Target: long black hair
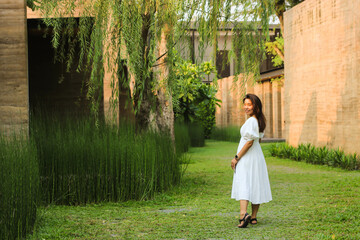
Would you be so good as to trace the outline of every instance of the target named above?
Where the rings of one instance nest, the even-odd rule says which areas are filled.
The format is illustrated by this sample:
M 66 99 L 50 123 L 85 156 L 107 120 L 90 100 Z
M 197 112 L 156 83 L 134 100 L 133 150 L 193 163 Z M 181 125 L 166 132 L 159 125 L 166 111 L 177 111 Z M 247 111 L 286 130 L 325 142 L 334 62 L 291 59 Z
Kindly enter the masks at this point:
M 262 104 L 260 99 L 254 94 L 246 94 L 244 98 L 243 99 L 243 104 L 247 98 L 248 99 L 252 102 L 254 115 L 255 115 L 258 121 L 259 128 L 259 132 L 264 132 L 264 131 L 266 127 L 266 119 L 262 111 Z

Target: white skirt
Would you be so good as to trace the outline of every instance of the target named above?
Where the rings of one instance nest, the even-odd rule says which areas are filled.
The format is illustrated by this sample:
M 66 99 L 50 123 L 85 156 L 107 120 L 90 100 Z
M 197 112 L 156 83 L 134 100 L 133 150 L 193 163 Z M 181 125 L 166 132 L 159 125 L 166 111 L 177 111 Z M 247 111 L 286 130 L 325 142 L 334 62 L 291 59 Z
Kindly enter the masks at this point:
M 259 204 L 268 202 L 272 200 L 272 198 L 267 168 L 264 156 L 260 145 L 258 139 L 255 139 L 252 146 L 240 160 L 237 164 L 234 172 L 232 190 L 231 198 L 238 200 L 247 200 L 254 204 Z M 239 152 L 246 142 L 244 139 L 241 139 L 238 149 L 237 153 Z

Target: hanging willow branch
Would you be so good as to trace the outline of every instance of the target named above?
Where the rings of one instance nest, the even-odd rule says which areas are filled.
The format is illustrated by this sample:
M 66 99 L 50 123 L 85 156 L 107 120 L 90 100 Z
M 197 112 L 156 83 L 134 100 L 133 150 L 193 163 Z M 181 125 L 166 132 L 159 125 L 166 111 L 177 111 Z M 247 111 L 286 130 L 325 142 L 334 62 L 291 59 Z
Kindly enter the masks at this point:
M 198 50 L 200 54 L 198 61 L 201 61 L 207 46 L 213 46 L 213 55 L 216 56 L 217 44 L 217 37 L 221 28 L 230 28 L 233 34 L 232 43 L 232 53 L 228 55 L 234 57 L 236 62 L 236 73 L 252 73 L 256 76 L 259 71 L 259 66 L 264 56 L 264 41 L 268 36 L 268 27 L 269 18 L 273 11 L 273 0 L 155 0 L 149 1 L 139 0 L 28 0 L 28 6 L 41 12 L 45 18 L 44 22 L 53 29 L 52 43 L 57 53 L 57 60 L 66 62 L 68 69 L 78 61 L 77 71 L 90 71 L 90 78 L 87 83 L 87 95 L 92 103 L 92 112 L 97 116 L 99 109 L 99 104 L 102 98 L 102 91 L 105 68 L 112 73 L 112 87 L 129 86 L 129 80 L 123 79 L 119 83 L 116 68 L 123 64 L 125 59 L 130 72 L 135 79 L 135 83 L 132 98 L 136 115 L 149 114 L 143 106 L 153 107 L 156 103 L 153 96 L 159 81 L 154 73 L 154 67 L 165 58 L 169 69 L 169 76 L 167 80 L 168 90 L 171 94 L 171 83 L 175 80 L 171 70 L 176 60 L 176 53 L 175 49 L 189 37 L 189 27 L 195 28 L 199 35 L 199 45 Z M 167 50 L 161 57 L 157 56 L 157 50 L 162 32 L 166 32 Z M 80 50 L 79 55 L 75 56 L 77 46 Z M 114 97 L 118 96 L 117 91 L 113 91 Z M 78 21 L 73 18 L 80 17 Z

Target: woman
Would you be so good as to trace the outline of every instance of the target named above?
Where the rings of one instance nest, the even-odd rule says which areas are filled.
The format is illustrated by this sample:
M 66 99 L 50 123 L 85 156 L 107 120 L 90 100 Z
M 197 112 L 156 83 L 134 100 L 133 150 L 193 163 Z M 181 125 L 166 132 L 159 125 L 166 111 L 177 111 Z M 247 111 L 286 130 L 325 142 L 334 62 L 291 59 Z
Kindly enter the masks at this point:
M 261 203 L 271 202 L 272 198 L 266 163 L 261 147 L 258 140 L 263 137 L 266 124 L 266 120 L 262 110 L 262 105 L 260 100 L 255 94 L 247 94 L 243 100 L 244 108 L 245 112 L 249 118 L 240 129 L 241 137 L 237 152 L 234 159 L 232 159 L 231 164 L 232 169 L 235 170 L 233 179 L 232 192 L 231 198 L 233 198 L 240 201 L 240 211 L 239 228 L 243 228 L 247 227 L 248 223 L 257 224 L 257 219 L 256 217 Z M 251 217 L 247 212 L 247 209 L 249 201 L 252 203 L 252 213 Z

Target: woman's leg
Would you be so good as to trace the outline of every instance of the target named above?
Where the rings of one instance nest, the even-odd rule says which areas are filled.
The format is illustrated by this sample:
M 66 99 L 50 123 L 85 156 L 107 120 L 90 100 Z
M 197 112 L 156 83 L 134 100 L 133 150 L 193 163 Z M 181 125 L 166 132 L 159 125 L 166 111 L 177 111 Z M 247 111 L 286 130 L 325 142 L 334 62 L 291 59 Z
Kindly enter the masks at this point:
M 247 200 L 240 200 L 240 220 L 244 218 L 245 214 L 247 213 L 247 209 L 249 201 Z M 238 226 L 242 226 L 244 224 L 243 220 Z
M 252 219 L 256 218 L 260 205 L 261 204 L 252 204 L 252 210 L 251 219 Z M 257 221 L 252 221 L 253 224 L 257 223 Z

